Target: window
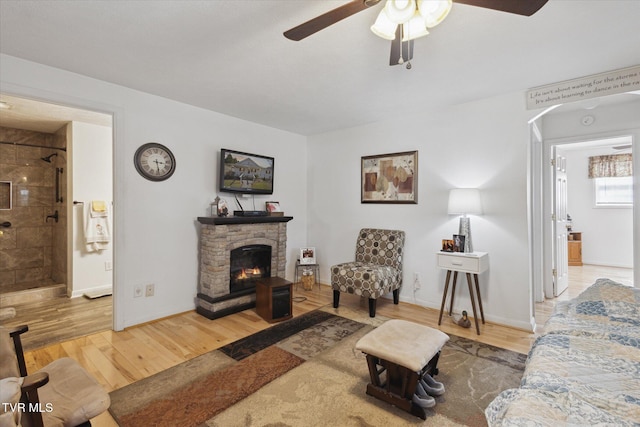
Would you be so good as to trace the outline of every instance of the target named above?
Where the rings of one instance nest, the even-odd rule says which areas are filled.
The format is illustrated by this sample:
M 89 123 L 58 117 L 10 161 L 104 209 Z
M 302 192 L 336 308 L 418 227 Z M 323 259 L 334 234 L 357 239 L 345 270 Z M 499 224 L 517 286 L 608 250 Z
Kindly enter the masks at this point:
M 633 206 L 633 176 L 627 176 L 625 177 L 608 177 L 594 178 L 595 200 L 595 207 L 628 207 Z

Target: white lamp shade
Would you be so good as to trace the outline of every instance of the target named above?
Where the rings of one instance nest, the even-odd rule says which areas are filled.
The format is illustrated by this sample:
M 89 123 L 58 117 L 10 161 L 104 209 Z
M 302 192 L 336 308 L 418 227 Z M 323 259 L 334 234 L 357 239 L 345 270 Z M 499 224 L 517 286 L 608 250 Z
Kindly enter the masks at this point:
M 415 0 L 387 0 L 385 7 L 386 12 L 389 19 L 393 22 L 397 24 L 402 24 L 410 20 L 413 16 L 416 10 L 416 5 Z
M 373 33 L 378 36 L 384 39 L 391 40 L 395 40 L 397 24 L 391 21 L 387 15 L 385 7 L 379 14 L 374 24 L 370 28 Z
M 429 33 L 426 27 L 424 19 L 420 14 L 416 12 L 413 18 L 403 25 L 403 34 L 402 41 L 407 41 L 411 40 L 428 35 Z
M 452 0 L 418 0 L 417 6 L 420 14 L 424 17 L 427 28 L 431 28 L 437 25 L 445 19 L 452 7 Z
M 472 214 L 479 215 L 483 214 L 480 193 L 479 189 L 469 188 L 450 189 L 448 207 L 448 214 Z

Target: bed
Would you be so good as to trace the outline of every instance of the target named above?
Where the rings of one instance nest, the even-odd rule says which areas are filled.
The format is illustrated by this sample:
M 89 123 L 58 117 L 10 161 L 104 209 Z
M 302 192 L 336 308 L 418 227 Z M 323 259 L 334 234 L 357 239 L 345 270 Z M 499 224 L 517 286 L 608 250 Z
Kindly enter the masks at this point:
M 640 426 L 640 289 L 626 286 L 608 279 L 600 279 L 576 298 L 558 304 L 554 313 L 545 325 L 544 332 L 534 343 L 529 353 L 520 388 L 506 390 L 495 398 L 485 411 L 488 424 L 493 427 L 512 426 L 550 426 L 569 425 L 582 426 L 591 425 Z

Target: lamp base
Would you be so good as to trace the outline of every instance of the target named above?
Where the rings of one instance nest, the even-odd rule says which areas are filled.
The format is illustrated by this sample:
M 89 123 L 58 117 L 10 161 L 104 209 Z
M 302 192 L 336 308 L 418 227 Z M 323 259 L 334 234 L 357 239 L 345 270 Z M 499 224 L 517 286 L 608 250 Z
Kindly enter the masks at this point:
M 470 222 L 470 218 L 465 216 L 460 217 L 459 229 L 459 234 L 465 236 L 464 252 L 466 253 L 473 252 L 473 248 L 471 235 Z

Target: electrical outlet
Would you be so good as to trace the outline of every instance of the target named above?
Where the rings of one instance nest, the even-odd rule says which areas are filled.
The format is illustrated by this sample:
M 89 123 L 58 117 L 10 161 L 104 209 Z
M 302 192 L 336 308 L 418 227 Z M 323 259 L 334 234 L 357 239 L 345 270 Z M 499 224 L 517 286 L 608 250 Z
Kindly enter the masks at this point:
M 134 298 L 142 297 L 143 295 L 143 289 L 142 285 L 136 285 L 134 289 Z
M 416 272 L 414 274 L 414 288 L 415 290 L 420 289 L 421 284 L 420 286 L 419 274 L 420 273 Z
M 145 288 L 145 297 L 149 297 L 154 296 L 155 289 L 155 285 L 153 284 L 147 284 Z
M 105 261 L 105 271 L 111 271 L 112 269 L 112 262 L 110 261 Z

